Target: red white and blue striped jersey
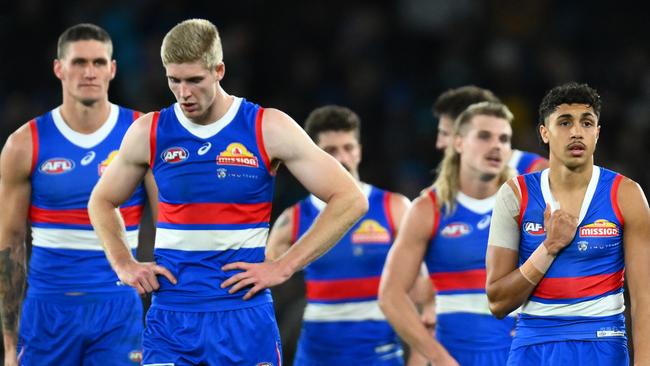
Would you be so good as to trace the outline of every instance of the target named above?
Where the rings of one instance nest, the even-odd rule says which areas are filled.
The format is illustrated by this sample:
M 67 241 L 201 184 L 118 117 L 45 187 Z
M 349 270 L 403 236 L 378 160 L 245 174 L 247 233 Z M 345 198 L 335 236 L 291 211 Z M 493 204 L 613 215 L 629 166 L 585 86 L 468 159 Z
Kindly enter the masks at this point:
M 342 354 L 363 352 L 364 348 L 374 352 L 374 346 L 397 344 L 395 334 L 378 305 L 378 290 L 380 278 L 388 252 L 395 238 L 395 228 L 392 220 L 390 202 L 391 193 L 363 183 L 362 189 L 368 198 L 369 210 L 328 252 L 304 268 L 307 304 L 304 314 L 301 344 L 310 349 L 310 354 L 314 354 L 314 350 L 320 347 L 326 350 L 336 349 Z M 311 194 L 310 196 L 293 206 L 293 242 L 297 241 L 311 226 L 326 204 Z M 359 358 L 370 356 L 359 354 Z
M 116 155 L 124 135 L 139 113 L 116 105 L 111 105 L 108 119 L 99 129 L 91 134 L 81 134 L 73 130 L 65 123 L 58 108 L 29 122 L 32 134 L 33 151 L 31 181 L 31 205 L 29 211 L 33 245 L 29 268 L 28 283 L 28 295 L 61 294 L 71 292 L 103 292 L 134 291 L 130 288 L 117 285 L 118 278 L 110 267 L 100 242 L 90 223 L 87 207 L 91 192 L 104 170 Z M 138 230 L 146 195 L 143 186 L 139 185 L 135 193 L 119 208 L 126 225 L 128 243 L 134 251 L 137 246 Z
M 530 173 L 533 167 L 545 158 L 537 154 L 530 152 L 513 149 L 512 152 L 511 158 L 508 163 L 508 165 L 516 170 L 517 174 L 521 175 Z
M 217 121 L 207 125 L 195 124 L 185 117 L 177 103 L 154 114 L 150 136 L 151 156 L 150 165 L 159 190 L 159 203 L 154 255 L 156 262 L 167 268 L 176 276 L 178 283 L 173 286 L 165 277 L 159 276 L 161 287 L 153 296 L 152 307 L 179 311 L 208 311 L 236 309 L 272 301 L 269 290 L 264 290 L 246 302 L 242 298 L 249 289 L 245 288 L 233 294 L 220 287 L 221 283 L 239 271 L 223 272 L 221 267 L 229 263 L 241 261 L 252 263 L 264 262 L 264 251 L 267 239 L 273 194 L 274 179 L 262 137 L 262 108 L 241 98 L 234 99 L 226 114 Z
M 616 194 L 622 176 L 606 169 L 595 166 L 582 204 L 578 227 L 573 241 L 561 251 L 522 309 L 513 346 L 565 340 L 609 340 L 626 341 L 625 329 L 623 287 L 624 279 L 623 220 L 617 202 Z M 520 228 L 519 265 L 523 264 L 545 238 L 543 216 L 547 201 L 552 206 L 554 201 L 549 187 L 548 170 L 517 177 L 522 194 L 519 224 Z
M 480 200 L 472 198 L 459 191 L 456 198 L 456 210 L 450 213 L 446 206 L 436 209 L 431 240 L 425 255 L 425 260 L 431 279 L 436 290 L 436 312 L 437 316 L 436 337 L 446 347 L 456 349 L 481 350 L 493 350 L 509 348 L 512 340 L 511 334 L 515 321 L 513 315 L 500 320 L 495 318 L 490 312 L 485 288 L 486 280 L 486 271 L 485 262 L 490 221 L 496 196 Z M 438 207 L 437 198 L 434 189 L 428 193 L 434 207 Z

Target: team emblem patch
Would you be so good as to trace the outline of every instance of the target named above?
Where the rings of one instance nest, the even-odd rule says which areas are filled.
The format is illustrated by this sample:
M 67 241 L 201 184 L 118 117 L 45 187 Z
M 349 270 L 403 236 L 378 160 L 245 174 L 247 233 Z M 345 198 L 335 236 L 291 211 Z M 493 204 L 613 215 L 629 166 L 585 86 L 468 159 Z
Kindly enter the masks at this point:
M 143 357 L 142 351 L 138 350 L 134 350 L 130 352 L 129 351 L 128 357 L 130 361 L 138 364 L 142 363 Z
M 360 225 L 352 234 L 351 238 L 352 242 L 356 244 L 375 243 L 385 243 L 390 242 L 391 237 L 389 231 L 375 220 L 369 219 L 365 219 Z
M 101 176 L 110 163 L 112 162 L 117 155 L 118 154 L 118 150 L 114 150 L 109 154 L 107 158 L 98 165 L 98 174 Z
M 587 250 L 588 248 L 588 242 L 584 241 L 580 241 L 576 243 L 579 251 L 583 252 Z
M 189 157 L 189 152 L 185 148 L 181 147 L 170 147 L 164 151 L 161 155 L 162 160 L 168 163 L 172 164 L 181 162 L 187 160 Z
M 257 157 L 253 153 L 249 152 L 247 148 L 241 143 L 236 142 L 228 145 L 226 149 L 220 153 L 217 157 L 217 165 L 229 165 L 251 167 L 257 168 L 259 165 Z
M 471 227 L 467 223 L 461 222 L 454 222 L 447 225 L 442 229 L 441 234 L 443 237 L 450 238 L 458 238 L 467 235 L 472 231 Z
M 604 219 L 600 219 L 591 224 L 580 227 L 579 232 L 580 237 L 615 237 L 619 235 L 619 229 L 616 224 Z
M 75 165 L 73 161 L 69 159 L 63 158 L 53 158 L 49 159 L 42 163 L 39 169 L 42 173 L 54 175 L 63 174 L 69 172 L 74 169 Z
M 545 230 L 543 226 L 544 225 L 540 223 L 530 222 L 525 222 L 523 227 L 526 232 L 531 235 L 543 235 L 545 234 Z

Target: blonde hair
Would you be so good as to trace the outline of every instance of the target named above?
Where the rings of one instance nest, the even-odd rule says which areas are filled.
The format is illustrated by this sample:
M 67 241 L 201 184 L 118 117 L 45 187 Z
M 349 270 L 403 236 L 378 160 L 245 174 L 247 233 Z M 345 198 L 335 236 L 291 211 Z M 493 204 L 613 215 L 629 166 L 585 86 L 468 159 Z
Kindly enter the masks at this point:
M 438 168 L 438 175 L 433 185 L 440 203 L 447 208 L 447 214 L 454 213 L 456 206 L 456 198 L 460 184 L 460 155 L 455 148 L 453 143 L 446 148 L 444 157 Z M 490 116 L 505 119 L 511 124 L 514 116 L 509 109 L 503 103 L 489 102 L 480 102 L 469 106 L 466 110 L 462 112 L 454 122 L 453 137 L 464 136 L 468 133 L 470 124 L 473 118 L 480 115 Z M 499 175 L 499 186 L 515 175 L 515 171 L 510 167 L 506 165 Z
M 200 61 L 206 68 L 211 69 L 217 66 L 223 59 L 223 54 L 220 37 L 216 26 L 207 20 L 201 19 L 190 19 L 182 22 L 173 27 L 166 35 L 163 40 L 161 48 L 161 58 L 164 66 L 172 63 L 176 64 Z

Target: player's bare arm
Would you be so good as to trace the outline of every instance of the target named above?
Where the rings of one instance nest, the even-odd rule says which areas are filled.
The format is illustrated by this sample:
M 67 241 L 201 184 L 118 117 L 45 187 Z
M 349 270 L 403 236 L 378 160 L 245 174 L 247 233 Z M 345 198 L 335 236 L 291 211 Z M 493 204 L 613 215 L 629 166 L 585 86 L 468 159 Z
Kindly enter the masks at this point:
M 153 114 L 150 113 L 135 121 L 126 133 L 118 155 L 105 171 L 92 193 L 88 207 L 91 221 L 101 241 L 111 265 L 122 282 L 137 289 L 140 294 L 156 290 L 160 287 L 155 275 L 160 274 L 168 278 L 172 283 L 176 282 L 174 276 L 165 268 L 154 263 L 138 263 L 133 256 L 126 240 L 124 223 L 117 209 L 123 203 L 127 200 L 146 175 L 149 166 L 149 136 Z
M 30 203 L 31 187 L 30 177 L 32 156 L 31 130 L 27 124 L 20 128 L 10 136 L 5 145 L 0 156 L 0 209 L 4 214 L 0 215 L 0 292 L 1 300 L 0 313 L 2 321 L 4 345 L 5 365 L 17 365 L 16 350 L 21 306 L 24 296 L 26 273 L 25 240 L 27 215 Z
M 267 260 L 276 260 L 289 249 L 292 243 L 293 218 L 292 217 L 293 205 L 283 211 L 281 215 L 277 219 L 274 224 L 272 229 L 269 234 L 269 238 L 265 250 L 265 256 Z
M 398 334 L 412 347 L 437 365 L 457 365 L 456 361 L 452 358 L 442 345 L 434 339 L 421 321 L 413 302 L 409 297 L 409 292 L 418 276 L 431 234 L 434 217 L 434 208 L 430 199 L 426 196 L 421 196 L 414 201 L 413 205 L 408 211 L 398 235 L 389 252 L 382 275 L 379 292 L 379 303 L 382 310 Z
M 546 233 L 546 239 L 528 260 L 519 268 L 518 263 L 518 251 L 513 248 L 519 248 L 518 235 L 513 236 L 509 243 L 495 242 L 491 234 L 486 257 L 486 272 L 487 276 L 486 287 L 490 310 L 497 318 L 502 318 L 523 304 L 530 296 L 534 288 L 543 278 L 550 265 L 559 252 L 570 243 L 574 236 L 577 225 L 577 218 L 562 210 L 551 211 L 548 204 L 544 214 L 544 226 Z M 519 190 L 511 179 L 499 191 L 491 225 L 491 232 L 514 232 L 519 233 L 518 220 L 518 215 L 512 216 L 512 221 L 500 220 L 498 221 L 494 218 L 508 216 L 502 203 L 504 193 L 509 189 L 519 198 Z
M 650 276 L 650 244 L 648 240 L 650 236 L 650 211 L 647 200 L 640 186 L 632 180 L 625 178 L 620 183 L 618 194 L 618 201 L 624 221 L 624 238 L 625 268 L 631 303 L 632 330 L 634 345 L 634 365 L 650 365 L 650 345 L 648 341 L 650 337 L 650 288 L 648 280 Z
M 246 286 L 252 286 L 243 299 L 248 299 L 261 290 L 284 282 L 293 274 L 329 250 L 368 209 L 368 201 L 353 179 L 334 158 L 316 146 L 298 124 L 283 112 L 273 109 L 266 109 L 263 116 L 262 131 L 265 148 L 273 164 L 282 162 L 306 189 L 327 204 L 325 208 L 309 230 L 287 251 L 275 261 L 255 264 L 243 263 L 231 263 L 223 267 L 225 271 L 238 269 L 245 271 L 231 277 L 222 284 L 223 288 L 233 286 L 228 290 L 232 293 Z

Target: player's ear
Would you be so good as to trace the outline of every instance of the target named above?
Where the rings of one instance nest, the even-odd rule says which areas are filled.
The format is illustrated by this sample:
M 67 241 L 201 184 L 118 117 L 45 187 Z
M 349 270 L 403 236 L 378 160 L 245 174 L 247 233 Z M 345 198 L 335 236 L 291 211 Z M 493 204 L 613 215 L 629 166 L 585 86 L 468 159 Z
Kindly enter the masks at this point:
M 546 122 L 539 124 L 539 133 L 542 140 L 545 144 L 548 144 L 549 142 L 549 134 L 548 129 L 546 126 Z
M 62 66 L 62 64 L 60 60 L 58 59 L 54 59 L 53 64 L 53 71 L 56 77 L 61 80 L 63 79 Z

